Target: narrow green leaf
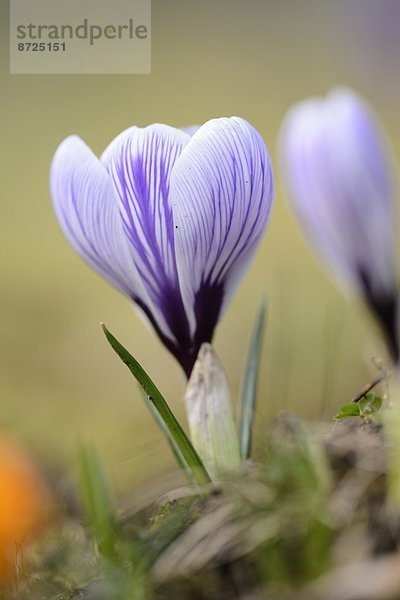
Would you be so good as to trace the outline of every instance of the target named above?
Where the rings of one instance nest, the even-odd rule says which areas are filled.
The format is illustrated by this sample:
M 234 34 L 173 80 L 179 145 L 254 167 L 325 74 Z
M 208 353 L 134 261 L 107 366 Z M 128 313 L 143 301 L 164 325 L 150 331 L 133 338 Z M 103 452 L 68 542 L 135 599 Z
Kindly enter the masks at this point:
M 264 298 L 262 302 L 257 315 L 250 342 L 244 373 L 238 407 L 238 426 L 240 449 L 240 453 L 242 460 L 246 460 L 251 455 L 252 431 L 256 401 L 259 366 L 266 319 L 266 302 Z
M 157 422 L 169 441 L 178 459 L 180 466 L 184 465 L 185 472 L 190 472 L 198 485 L 204 485 L 210 482 L 211 480 L 201 460 L 193 446 L 172 412 L 163 396 L 147 373 L 138 362 L 120 343 L 108 330 L 103 323 L 102 328 L 109 343 L 116 353 L 131 372 L 143 389 L 147 397 L 147 402 L 152 405 L 151 411 Z
M 115 552 L 116 530 L 110 490 L 107 484 L 105 475 L 103 469 L 96 453 L 93 448 L 85 446 L 81 446 L 79 450 L 78 459 L 81 489 L 84 503 L 89 522 L 100 553 L 111 560 L 115 560 Z

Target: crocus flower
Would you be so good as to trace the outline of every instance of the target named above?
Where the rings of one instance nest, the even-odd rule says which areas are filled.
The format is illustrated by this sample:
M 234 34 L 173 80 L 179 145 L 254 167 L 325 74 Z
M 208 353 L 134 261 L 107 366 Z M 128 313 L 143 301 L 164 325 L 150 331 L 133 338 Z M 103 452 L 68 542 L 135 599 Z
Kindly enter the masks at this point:
M 394 245 L 396 216 L 395 209 L 392 159 L 378 123 L 367 103 L 349 89 L 339 89 L 330 93 L 326 99 L 311 99 L 293 107 L 284 120 L 280 137 L 281 161 L 293 207 L 310 241 L 323 261 L 340 281 L 361 294 L 382 328 L 391 356 L 396 363 L 399 358 L 399 345 L 397 324 L 398 312 L 398 295 L 394 261 L 395 252 Z
M 98 159 L 79 137 L 71 136 L 62 142 L 55 155 L 51 169 L 51 190 L 56 214 L 62 229 L 75 250 L 95 269 L 134 302 L 147 316 L 161 340 L 177 359 L 189 376 L 201 344 L 211 341 L 215 327 L 252 258 L 268 222 L 273 194 L 272 170 L 268 153 L 262 138 L 250 124 L 238 117 L 209 120 L 191 136 L 184 131 L 157 123 L 145 128 L 132 127 L 120 134 Z

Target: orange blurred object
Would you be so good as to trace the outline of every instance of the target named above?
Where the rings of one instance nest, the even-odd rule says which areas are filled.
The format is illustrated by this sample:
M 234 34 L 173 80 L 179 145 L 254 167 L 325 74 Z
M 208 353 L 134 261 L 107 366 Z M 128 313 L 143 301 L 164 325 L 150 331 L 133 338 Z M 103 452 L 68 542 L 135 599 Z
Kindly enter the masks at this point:
M 43 479 L 27 454 L 13 441 L 4 435 L 0 435 L 0 581 L 4 581 L 14 577 L 17 573 L 18 556 L 22 545 L 40 531 L 49 519 L 51 507 L 51 498 L 50 493 Z

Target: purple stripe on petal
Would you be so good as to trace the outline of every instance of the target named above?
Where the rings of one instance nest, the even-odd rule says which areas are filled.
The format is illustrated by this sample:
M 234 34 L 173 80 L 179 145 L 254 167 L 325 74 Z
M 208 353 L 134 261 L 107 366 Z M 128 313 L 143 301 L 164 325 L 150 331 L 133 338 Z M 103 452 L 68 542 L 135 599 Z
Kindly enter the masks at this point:
M 202 341 L 209 341 L 218 318 L 225 308 L 250 262 L 267 224 L 272 203 L 273 191 L 272 171 L 269 157 L 263 139 L 245 120 L 235 117 L 216 119 L 208 122 L 196 132 L 176 163 L 171 176 L 171 202 L 174 214 L 176 253 L 181 289 L 192 332 Z

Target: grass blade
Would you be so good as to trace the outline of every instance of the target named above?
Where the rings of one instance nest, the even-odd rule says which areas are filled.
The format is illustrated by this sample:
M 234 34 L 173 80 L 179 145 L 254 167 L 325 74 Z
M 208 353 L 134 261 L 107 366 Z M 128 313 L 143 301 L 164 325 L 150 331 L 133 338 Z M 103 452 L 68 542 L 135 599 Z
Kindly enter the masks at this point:
M 138 362 L 120 343 L 108 330 L 103 323 L 102 328 L 109 343 L 116 353 L 131 372 L 145 392 L 147 399 L 147 403 L 151 405 L 150 409 L 157 422 L 166 436 L 178 460 L 179 466 L 183 466 L 186 473 L 191 473 L 194 480 L 200 486 L 207 484 L 211 481 L 209 476 L 199 456 L 185 433 L 176 419 L 163 396 L 147 373 Z
M 263 300 L 259 309 L 256 319 L 251 338 L 244 373 L 238 407 L 238 428 L 240 449 L 240 453 L 242 460 L 248 459 L 251 453 L 252 431 L 256 400 L 257 384 L 260 358 L 265 328 L 266 316 L 266 301 Z
M 101 554 L 111 560 L 115 559 L 116 528 L 110 492 L 103 469 L 96 453 L 93 448 L 86 446 L 81 446 L 79 450 L 78 461 L 81 487 L 83 500 L 90 525 L 99 550 Z

